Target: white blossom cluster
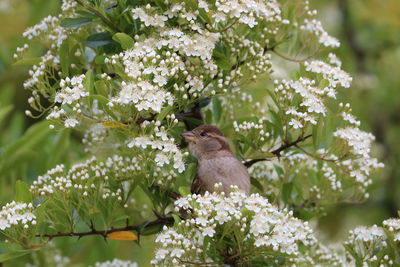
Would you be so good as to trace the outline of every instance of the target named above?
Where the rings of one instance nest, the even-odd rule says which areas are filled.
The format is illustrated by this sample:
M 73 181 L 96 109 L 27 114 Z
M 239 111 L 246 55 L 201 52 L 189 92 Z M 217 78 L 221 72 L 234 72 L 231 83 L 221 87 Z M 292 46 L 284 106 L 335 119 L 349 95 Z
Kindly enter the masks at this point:
M 387 236 L 383 228 L 374 225 L 370 227 L 361 226 L 350 231 L 347 239 L 344 243 L 348 251 L 347 256 L 348 260 L 348 264 L 354 265 L 356 260 L 366 263 L 372 264 L 372 266 L 394 266 L 395 262 L 393 260 L 391 248 L 388 243 L 389 241 Z M 394 220 L 390 219 L 384 222 Z
M 349 126 L 351 127 L 341 128 L 337 129 L 333 134 L 333 136 L 344 141 L 350 149 L 350 153 L 355 156 L 355 158 L 351 158 L 341 161 L 339 164 L 347 169 L 348 169 L 350 176 L 355 178 L 356 181 L 365 187 L 367 187 L 372 181 L 369 177 L 372 170 L 384 167 L 383 163 L 377 162 L 379 161 L 371 156 L 371 143 L 375 138 L 372 134 L 362 131 L 358 128 Z
M 292 213 L 284 210 L 280 210 L 272 205 L 264 198 L 257 194 L 247 196 L 240 192 L 233 192 L 228 196 L 218 193 L 211 194 L 207 192 L 204 196 L 196 195 L 190 195 L 178 199 L 175 203 L 176 211 L 182 210 L 194 214 L 193 218 L 188 218 L 178 223 L 176 227 L 171 228 L 165 227 L 163 232 L 157 236 L 156 241 L 160 246 L 152 263 L 157 266 L 173 265 L 178 266 L 186 266 L 185 262 L 193 262 L 205 264 L 213 260 L 203 257 L 203 253 L 212 249 L 207 238 L 218 239 L 223 235 L 230 235 L 235 228 L 240 229 L 242 240 L 238 240 L 242 249 L 251 248 L 266 248 L 282 255 L 300 256 L 299 244 L 310 246 L 314 245 L 316 241 L 311 229 L 307 223 L 293 217 Z
M 160 122 L 151 121 L 153 122 L 146 121 L 140 126 L 144 129 L 148 126 L 153 134 L 144 134 L 133 138 L 128 142 L 127 146 L 130 148 L 137 148 L 142 150 L 148 148 L 154 151 L 154 161 L 157 167 L 161 168 L 165 165 L 170 165 L 180 173 L 181 173 L 185 170 L 185 166 L 183 160 L 183 153 L 177 146 L 174 138 L 169 136 L 167 129 L 163 126 L 160 126 Z M 178 123 L 174 115 L 169 117 L 174 121 L 171 123 Z M 166 179 L 170 180 L 174 177 L 173 172 L 171 172 L 171 175 Z M 161 180 L 158 182 L 162 182 Z
M 60 84 L 61 89 L 56 93 L 54 102 L 64 105 L 69 104 L 67 105 L 73 106 L 73 110 L 78 114 L 82 113 L 81 106 L 81 101 L 89 95 L 84 86 L 83 85 L 83 81 L 86 75 L 82 74 L 82 75 L 72 77 L 72 78 L 61 79 Z M 62 108 L 55 106 L 48 115 L 46 119 L 64 119 L 64 126 L 67 128 L 73 128 L 79 124 L 76 116 L 68 116 L 67 112 Z
M 97 195 L 103 199 L 112 199 L 116 201 L 122 202 L 124 197 L 122 190 L 120 188 L 116 189 L 109 188 L 111 184 L 119 180 L 121 181 L 133 179 L 134 174 L 135 174 L 143 169 L 138 159 L 134 157 L 124 157 L 116 155 L 108 158 L 104 161 L 98 160 L 94 157 L 82 163 L 73 165 L 66 173 L 64 165 L 58 165 L 43 175 L 38 177 L 33 183 L 29 189 L 37 196 L 50 196 L 57 193 L 70 194 L 73 192 L 84 198 L 91 198 Z
M 219 0 L 214 3 L 217 8 L 217 12 L 212 15 L 216 23 L 221 22 L 226 22 L 230 20 L 238 20 L 239 23 L 245 24 L 252 28 L 259 23 L 259 20 L 264 20 L 269 22 L 278 21 L 282 21 L 280 7 L 276 0 L 260 1 L 249 0 L 245 1 L 243 0 L 235 1 L 223 0 Z M 205 1 L 199 1 L 199 7 L 204 9 L 207 11 L 210 9 Z
M 318 60 L 314 60 L 314 61 L 304 63 L 306 70 L 315 73 L 322 74 L 323 78 L 327 80 L 328 80 L 330 89 L 331 88 L 337 88 L 338 86 L 339 85 L 345 88 L 349 88 L 352 81 L 352 77 L 338 66 L 333 66 L 322 61 Z
M 51 67 L 56 63 L 56 59 L 50 50 L 48 51 L 47 51 L 45 55 L 41 56 L 41 59 L 39 63 L 33 66 L 31 70 L 29 70 L 29 74 L 30 76 L 24 83 L 24 88 L 28 89 L 31 88 L 36 88 L 40 87 L 46 83 L 44 80 L 46 75 L 50 72 Z M 38 107 L 34 105 L 39 101 L 38 98 L 39 97 L 36 91 L 33 91 L 33 97 L 31 97 L 28 101 L 30 105 L 34 108 L 38 109 Z
M 136 262 L 120 260 L 121 259 L 114 259 L 111 261 L 99 262 L 95 263 L 94 267 L 138 267 L 138 265 Z
M 1 208 L 0 215 L 0 231 L 6 231 L 10 228 L 17 226 L 15 225 L 21 225 L 25 230 L 36 224 L 36 217 L 33 212 L 33 206 L 31 203 L 27 204 L 28 203 L 23 203 L 12 201 L 14 202 L 8 203 Z
M 317 74 L 321 74 L 323 78 L 328 81 L 328 85 L 324 88 L 320 88 L 316 81 L 302 77 L 295 81 L 291 80 L 288 81 L 284 80 L 280 84 L 277 80 L 275 82 L 278 86 L 274 89 L 280 100 L 285 103 L 290 107 L 286 110 L 286 115 L 290 117 L 289 125 L 295 129 L 303 129 L 307 123 L 311 123 L 312 125 L 316 125 L 319 116 L 326 116 L 327 112 L 327 108 L 324 101 L 329 98 L 336 98 L 336 89 L 339 85 L 343 87 L 348 88 L 352 79 L 349 75 L 337 66 L 332 66 L 322 61 L 313 61 L 311 62 L 305 62 L 306 71 L 312 72 Z M 301 97 L 299 108 L 293 107 L 293 101 L 297 95 Z
M 265 126 L 262 119 L 260 119 L 258 123 L 251 122 L 245 121 L 239 124 L 235 121 L 233 122 L 233 126 L 236 133 L 245 134 L 247 134 L 256 139 L 254 142 L 260 141 L 263 142 L 270 137 L 270 132 L 265 129 Z
M 400 242 L 400 219 L 398 218 L 391 218 L 384 221 L 383 220 L 383 225 L 393 236 L 393 240 L 397 242 Z
M 335 48 L 340 46 L 340 42 L 335 38 L 329 35 L 324 29 L 320 21 L 319 21 L 315 19 L 309 20 L 311 19 L 304 19 L 304 24 L 300 26 L 301 31 L 302 30 L 311 32 L 316 35 L 319 39 L 319 43 L 327 47 L 331 47 Z
M 282 153 L 279 158 L 271 158 L 267 161 L 262 161 L 252 165 L 249 171 L 250 175 L 258 180 L 262 185 L 266 195 L 272 197 L 280 196 L 282 191 L 282 172 L 285 173 L 284 177 L 290 177 L 289 181 L 295 185 L 293 190 L 299 190 L 290 194 L 294 199 L 285 200 L 294 205 L 301 201 L 317 203 L 324 200 L 324 197 L 332 194 L 337 195 L 345 191 L 344 185 L 349 183 L 349 177 L 341 174 L 334 162 L 338 157 L 326 153 L 328 152 L 322 149 L 316 151 L 315 156 L 325 160 L 320 165 L 318 159 L 305 154 L 300 151 L 290 151 Z M 318 181 L 315 180 L 315 173 L 317 173 Z
M 83 85 L 83 81 L 85 77 L 84 73 L 81 75 L 72 77 L 72 78 L 67 77 L 66 79 L 61 79 L 60 82 L 60 90 L 56 93 L 55 98 L 55 102 L 57 102 L 63 104 L 71 104 L 89 95 L 89 92 L 86 91 Z
M 326 90 L 322 90 L 316 86 L 315 81 L 307 78 L 301 78 L 296 81 L 289 81 L 283 80 L 282 83 L 275 88 L 275 93 L 279 96 L 279 100 L 289 105 L 289 108 L 284 113 L 290 117 L 289 125 L 295 129 L 301 129 L 305 127 L 306 123 L 310 123 L 313 125 L 317 125 L 317 116 L 326 115 L 327 109 L 324 103 L 323 95 L 329 95 L 333 96 L 330 89 Z M 296 109 L 296 107 L 291 106 L 294 96 L 301 96 L 301 101 L 299 105 L 300 109 Z
M 59 48 L 70 33 L 74 31 L 73 29 L 69 29 L 61 27 L 60 23 L 62 19 L 74 15 L 77 4 L 75 1 L 69 0 L 63 0 L 61 8 L 63 12 L 57 16 L 49 16 L 45 17 L 42 21 L 32 27 L 28 28 L 22 35 L 29 40 L 36 38 L 40 38 L 48 41 L 51 48 Z
M 109 106 L 113 107 L 114 103 L 122 105 L 134 105 L 137 110 L 140 111 L 144 110 L 146 111 L 151 110 L 155 112 L 160 112 L 164 105 L 165 104 L 172 105 L 173 101 L 173 98 L 171 94 L 150 83 L 146 81 L 141 81 L 139 82 L 121 83 L 121 90 L 117 96 L 111 99 Z

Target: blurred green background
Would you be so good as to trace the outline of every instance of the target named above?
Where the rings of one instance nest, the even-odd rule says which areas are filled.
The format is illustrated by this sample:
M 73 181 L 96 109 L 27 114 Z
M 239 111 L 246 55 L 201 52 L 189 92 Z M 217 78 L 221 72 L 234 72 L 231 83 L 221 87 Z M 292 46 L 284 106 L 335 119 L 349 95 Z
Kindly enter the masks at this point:
M 319 18 L 330 34 L 340 39 L 342 47 L 334 51 L 343 61 L 343 68 L 353 76 L 354 80 L 351 88 L 341 90 L 339 96 L 341 101 L 351 103 L 354 113 L 362 122 L 362 129 L 372 132 L 376 137 L 375 153 L 385 164 L 385 168 L 374 176 L 375 182 L 370 190 L 370 199 L 366 203 L 359 205 L 344 204 L 327 209 L 327 214 L 316 223 L 323 237 L 330 241 L 339 241 L 343 239 L 348 230 L 359 224 L 365 225 L 380 224 L 385 218 L 397 216 L 397 212 L 400 208 L 400 104 L 400 0 L 310 0 L 311 6 L 319 11 Z M 28 74 L 28 68 L 12 66 L 14 50 L 23 45 L 24 41 L 21 35 L 26 28 L 38 22 L 45 16 L 56 13 L 60 5 L 60 0 L 0 0 L 0 206 L 14 199 L 14 180 L 21 179 L 29 183 L 39 175 L 61 162 L 67 166 L 83 157 L 84 153 L 79 146 L 81 134 L 64 130 L 58 132 L 50 131 L 47 122 L 34 123 L 38 121 L 25 117 L 24 112 L 28 107 L 27 101 L 29 94 L 22 85 Z M 57 240 L 62 249 L 61 254 L 70 257 L 73 264 L 83 262 L 83 266 L 115 257 L 137 261 L 140 266 L 147 266 L 152 256 L 153 250 L 152 242 L 141 242 L 141 246 L 127 241 L 111 241 L 105 242 L 99 237 L 88 237 L 87 243 L 68 238 Z M 50 247 L 35 255 L 37 261 L 46 265 L 50 264 L 55 251 Z M 31 255 L 10 263 L 5 266 L 20 266 L 29 261 Z M 43 52 L 39 46 L 30 48 L 31 55 L 39 55 Z

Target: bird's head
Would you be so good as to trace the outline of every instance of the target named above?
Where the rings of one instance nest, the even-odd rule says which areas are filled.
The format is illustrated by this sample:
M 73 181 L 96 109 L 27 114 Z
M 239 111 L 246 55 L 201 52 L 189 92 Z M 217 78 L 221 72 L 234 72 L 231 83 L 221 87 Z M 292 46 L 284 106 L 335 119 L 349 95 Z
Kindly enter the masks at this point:
M 210 125 L 201 125 L 191 131 L 181 133 L 181 135 L 189 145 L 189 149 L 192 155 L 197 158 L 218 156 L 227 153 L 231 153 L 228 141 L 217 127 Z

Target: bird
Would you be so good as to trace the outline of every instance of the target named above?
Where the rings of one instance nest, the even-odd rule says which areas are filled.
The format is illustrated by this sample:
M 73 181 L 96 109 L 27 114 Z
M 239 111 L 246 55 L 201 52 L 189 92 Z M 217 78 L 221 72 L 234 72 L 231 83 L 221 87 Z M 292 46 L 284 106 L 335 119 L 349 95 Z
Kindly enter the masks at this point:
M 207 191 L 212 194 L 215 190 L 215 183 L 222 183 L 222 191 L 226 194 L 231 193 L 231 186 L 237 186 L 239 190 L 248 195 L 250 190 L 250 178 L 246 167 L 235 156 L 230 149 L 228 140 L 223 134 L 220 129 L 212 125 L 201 125 L 192 130 L 181 133 L 181 135 L 188 144 L 189 151 L 198 161 L 197 172 L 192 184 L 191 191 L 194 194 L 204 195 Z

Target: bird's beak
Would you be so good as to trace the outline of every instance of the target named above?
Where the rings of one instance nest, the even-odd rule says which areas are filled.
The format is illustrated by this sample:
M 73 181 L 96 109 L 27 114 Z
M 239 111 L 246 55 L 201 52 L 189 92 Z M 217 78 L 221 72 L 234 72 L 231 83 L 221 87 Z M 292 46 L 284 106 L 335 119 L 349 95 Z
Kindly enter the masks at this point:
M 191 142 L 196 140 L 196 138 L 192 131 L 189 131 L 181 133 L 181 135 L 185 140 L 187 142 Z

